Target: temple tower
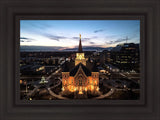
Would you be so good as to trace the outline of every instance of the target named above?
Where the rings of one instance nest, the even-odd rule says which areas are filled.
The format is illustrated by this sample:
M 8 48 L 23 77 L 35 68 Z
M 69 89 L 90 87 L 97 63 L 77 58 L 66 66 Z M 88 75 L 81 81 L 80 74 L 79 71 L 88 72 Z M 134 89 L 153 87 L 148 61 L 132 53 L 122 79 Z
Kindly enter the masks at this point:
M 82 47 L 81 39 L 81 35 L 80 33 L 80 38 L 79 42 L 78 53 L 76 53 L 75 66 L 79 64 L 80 63 L 81 63 L 86 66 L 86 59 L 83 52 Z

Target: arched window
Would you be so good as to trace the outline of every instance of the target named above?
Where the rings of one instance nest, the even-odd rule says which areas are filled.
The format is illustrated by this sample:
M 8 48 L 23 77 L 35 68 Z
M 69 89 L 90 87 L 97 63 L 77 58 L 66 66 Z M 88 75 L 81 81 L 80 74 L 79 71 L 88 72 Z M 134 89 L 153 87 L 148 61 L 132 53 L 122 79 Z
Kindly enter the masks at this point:
M 72 82 L 73 85 L 73 79 L 71 80 Z
M 78 85 L 81 86 L 82 86 L 82 81 L 83 79 L 81 74 L 78 78 L 78 83 L 79 81 Z
M 88 78 L 88 80 L 88 85 L 90 82 Z

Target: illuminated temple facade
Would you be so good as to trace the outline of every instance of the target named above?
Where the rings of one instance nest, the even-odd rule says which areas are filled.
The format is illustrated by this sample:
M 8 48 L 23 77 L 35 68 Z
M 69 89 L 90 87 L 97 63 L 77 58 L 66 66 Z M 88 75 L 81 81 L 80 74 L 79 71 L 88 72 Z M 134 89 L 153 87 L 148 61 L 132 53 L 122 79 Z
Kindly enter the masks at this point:
M 87 98 L 87 94 L 95 95 L 99 94 L 99 73 L 95 68 L 95 66 L 88 62 L 88 64 L 87 63 L 87 59 L 85 58 L 85 54 L 83 53 L 81 39 L 81 34 L 80 36 L 78 52 L 76 54 L 76 59 L 75 57 L 74 66 L 71 62 L 67 64 L 62 72 L 62 94 L 65 95 L 73 94 L 74 92 L 74 98 Z M 88 66 L 88 69 L 87 67 Z

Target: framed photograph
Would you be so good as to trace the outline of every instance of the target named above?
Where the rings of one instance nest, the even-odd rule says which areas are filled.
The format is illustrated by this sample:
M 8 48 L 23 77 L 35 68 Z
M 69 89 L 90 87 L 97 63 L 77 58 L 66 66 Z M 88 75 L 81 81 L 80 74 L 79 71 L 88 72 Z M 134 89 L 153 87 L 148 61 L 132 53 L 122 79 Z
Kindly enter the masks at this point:
M 136 100 L 140 99 L 140 28 L 140 20 L 20 20 L 20 99 L 25 100 L 54 100 L 91 99 L 132 100 Z M 78 33 L 81 33 L 85 35 L 79 34 L 77 38 Z
M 0 25 L 1 59 L 1 70 L 0 111 L 0 118 L 8 120 L 17 120 L 24 119 L 29 120 L 60 119 L 97 119 L 104 120 L 109 119 L 139 120 L 143 119 L 156 120 L 160 119 L 159 110 L 160 106 L 159 101 L 159 50 L 159 36 L 160 26 L 159 22 L 160 12 L 159 7 L 160 1 L 132 1 L 132 5 L 129 1 L 88 1 L 47 1 L 38 0 L 40 1 L 8 1 L 10 2 L 1 1 Z

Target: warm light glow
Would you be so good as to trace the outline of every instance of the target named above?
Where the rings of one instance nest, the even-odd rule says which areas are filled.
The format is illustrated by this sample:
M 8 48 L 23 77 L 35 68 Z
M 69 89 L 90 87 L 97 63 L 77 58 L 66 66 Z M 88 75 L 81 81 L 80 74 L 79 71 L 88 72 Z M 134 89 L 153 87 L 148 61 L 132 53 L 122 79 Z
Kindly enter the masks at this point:
M 66 80 L 65 79 L 64 84 L 66 84 Z
M 69 84 L 68 89 L 70 92 L 74 92 L 75 91 L 75 87 L 70 85 Z
M 79 92 L 79 94 L 83 94 L 82 89 L 82 87 L 80 87 Z
M 95 86 L 91 85 L 91 91 L 95 88 L 93 87 Z
M 86 66 L 86 58 L 84 57 L 84 53 L 76 53 L 75 65 L 79 64 L 80 63 L 81 63 Z
M 24 83 L 22 82 L 24 81 L 20 80 L 20 84 Z
M 83 94 L 83 92 L 81 91 L 79 91 L 79 94 Z
M 96 90 L 99 91 L 99 87 L 97 87 Z
M 75 92 L 77 89 L 77 87 L 75 87 L 74 90 Z
M 97 82 L 95 79 L 95 84 L 96 86 Z
M 71 86 L 71 90 L 69 91 L 74 92 L 74 88 L 75 87 Z
M 84 57 L 84 53 L 76 53 L 76 59 L 86 59 Z
M 87 87 L 85 87 L 85 91 L 87 91 Z
M 90 91 L 95 91 L 97 90 L 98 92 L 99 88 L 98 86 L 99 80 L 99 72 L 92 72 L 92 75 L 91 76 L 87 76 L 87 81 L 81 82 L 84 81 L 80 79 L 76 79 L 78 78 L 74 76 L 75 77 L 71 77 L 69 74 L 69 71 L 67 75 L 69 76 L 66 77 L 66 73 L 63 73 L 62 71 L 62 80 L 64 76 L 65 77 L 64 81 L 62 85 L 64 85 L 66 84 L 66 88 L 68 88 L 64 90 L 63 86 L 62 86 L 62 90 L 64 91 L 66 90 L 72 92 L 78 91 L 78 94 L 83 94 L 84 90 L 85 92 Z M 75 65 L 79 64 L 80 63 L 81 63 L 86 66 L 86 59 L 84 53 L 76 53 Z M 66 79 L 68 80 L 66 82 L 65 78 Z M 76 85 L 74 84 L 75 82 L 76 84 Z M 76 86 L 77 85 L 79 86 Z
M 64 91 L 64 87 L 62 87 L 62 91 Z
M 46 68 L 43 66 L 41 67 L 36 69 L 36 71 L 44 70 Z

